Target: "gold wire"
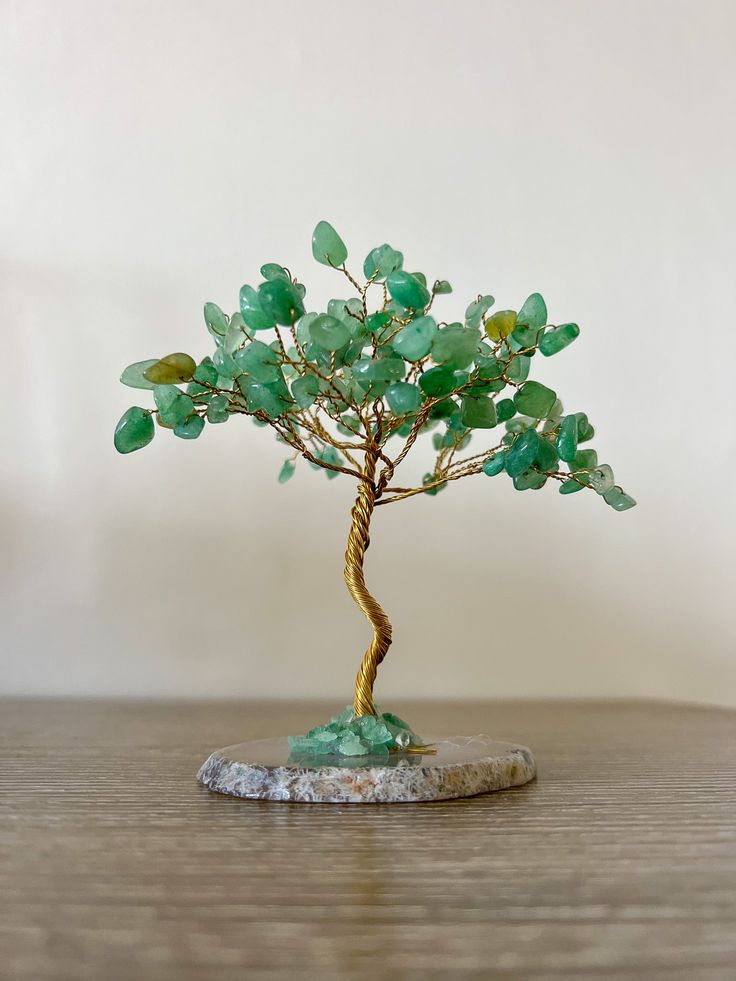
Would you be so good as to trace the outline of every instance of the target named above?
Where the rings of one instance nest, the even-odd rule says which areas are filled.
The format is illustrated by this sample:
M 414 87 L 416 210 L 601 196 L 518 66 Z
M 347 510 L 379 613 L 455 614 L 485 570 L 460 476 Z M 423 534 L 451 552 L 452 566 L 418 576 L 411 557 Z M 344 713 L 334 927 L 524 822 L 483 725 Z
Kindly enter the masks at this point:
M 351 525 L 345 555 L 344 579 L 351 595 L 373 627 L 374 637 L 364 655 L 356 678 L 354 704 L 355 716 L 378 715 L 373 699 L 373 689 L 379 665 L 386 655 L 392 640 L 392 627 L 387 615 L 366 587 L 363 569 L 365 553 L 370 543 L 369 528 L 376 497 L 375 474 L 377 454 L 372 450 L 365 453 L 365 463 L 357 497 L 351 515 Z

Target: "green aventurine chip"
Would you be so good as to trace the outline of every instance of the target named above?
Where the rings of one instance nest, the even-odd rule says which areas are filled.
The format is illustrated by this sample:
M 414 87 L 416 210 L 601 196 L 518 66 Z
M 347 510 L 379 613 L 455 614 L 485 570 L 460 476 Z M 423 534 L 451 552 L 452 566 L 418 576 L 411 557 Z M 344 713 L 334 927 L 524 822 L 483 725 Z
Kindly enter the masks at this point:
M 571 415 L 564 418 L 560 426 L 556 443 L 558 452 L 561 459 L 567 462 L 574 460 L 577 452 L 578 442 L 578 421 L 575 415 Z
M 161 422 L 164 426 L 172 428 L 184 421 L 194 413 L 195 405 L 191 396 L 184 394 L 175 385 L 157 385 L 154 390 L 154 398 Z
M 552 329 L 546 332 L 541 338 L 538 346 L 541 353 L 546 356 L 550 356 L 562 350 L 570 344 L 578 337 L 580 330 L 577 324 L 572 323 L 568 323 Z
M 335 267 L 341 266 L 347 258 L 348 252 L 345 244 L 331 224 L 323 220 L 318 223 L 314 230 L 312 237 L 312 250 L 314 258 L 322 264 Z
M 261 308 L 265 314 L 278 324 L 288 326 L 294 324 L 305 312 L 300 292 L 295 285 L 288 280 L 278 278 L 265 281 L 259 286 L 258 293 Z M 247 321 L 244 312 L 243 317 Z
M 144 447 L 154 438 L 154 425 L 150 411 L 134 406 L 126 410 L 115 428 L 114 441 L 114 446 L 119 453 L 126 454 Z
M 218 424 L 226 422 L 229 418 L 228 409 L 228 400 L 227 396 L 221 395 L 217 395 L 211 399 L 207 407 L 207 421 L 212 424 Z
M 196 369 L 196 363 L 189 355 L 182 353 L 173 353 L 162 358 L 144 370 L 143 375 L 144 379 L 155 385 L 166 385 L 182 383 L 190 380 Z
M 448 394 L 454 390 L 457 386 L 457 381 L 455 371 L 449 367 L 440 366 L 430 369 L 420 376 L 419 381 L 419 386 L 425 394 L 435 397 L 440 397 Z
M 350 329 L 345 322 L 329 315 L 324 314 L 316 317 L 309 326 L 310 337 L 318 346 L 327 351 L 337 351 L 350 341 Z
M 624 511 L 636 506 L 636 501 L 619 487 L 615 486 L 603 494 L 604 501 L 616 511 Z
M 150 359 L 129 365 L 123 372 L 120 377 L 120 381 L 127 386 L 144 390 L 153 390 L 155 382 L 151 381 L 145 377 L 145 372 L 160 362 L 158 359 Z
M 531 417 L 539 419 L 545 418 L 555 402 L 557 397 L 554 391 L 537 382 L 527 381 L 514 396 L 514 402 L 518 412 Z
M 420 360 L 429 354 L 434 339 L 438 331 L 436 322 L 432 316 L 422 316 L 415 319 L 410 323 L 398 331 L 392 341 L 393 350 L 407 360 L 413 362 Z
M 295 379 L 292 384 L 291 389 L 292 395 L 297 405 L 301 408 L 306 408 L 312 405 L 315 401 L 319 392 L 319 381 L 317 377 L 311 374 L 306 374 Z
M 372 279 L 380 281 L 396 270 L 401 269 L 403 262 L 403 255 L 386 244 L 372 249 L 364 261 L 363 272 L 366 280 Z
M 174 435 L 183 439 L 196 439 L 204 429 L 205 423 L 203 418 L 197 415 L 193 415 L 184 421 L 178 424 L 174 428 Z
M 387 277 L 387 287 L 391 296 L 406 308 L 417 310 L 422 309 L 427 306 L 431 298 L 430 294 L 426 287 L 416 276 L 401 270 L 396 270 Z
M 521 326 L 527 326 L 533 328 L 539 328 L 543 326 L 547 323 L 547 308 L 544 300 L 539 293 L 533 293 L 527 298 L 519 311 L 517 318 L 517 324 Z
M 279 359 L 275 351 L 268 345 L 260 341 L 254 340 L 235 353 L 234 360 L 238 367 L 256 381 L 267 383 L 279 381 L 283 376 L 281 369 L 278 363 Z
M 509 476 L 514 477 L 518 476 L 535 463 L 539 446 L 540 438 L 535 430 L 530 429 L 517 436 L 507 453 L 505 468 Z
M 505 467 L 507 452 L 506 450 L 500 450 L 483 463 L 483 472 L 488 476 L 493 476 L 502 472 Z
M 424 399 L 419 388 L 412 384 L 401 381 L 390 384 L 386 390 L 386 399 L 393 412 L 398 415 L 402 415 L 415 412 L 419 407 Z
M 467 396 L 462 399 L 461 422 L 469 428 L 484 428 L 489 429 L 497 426 L 496 407 L 491 398 Z

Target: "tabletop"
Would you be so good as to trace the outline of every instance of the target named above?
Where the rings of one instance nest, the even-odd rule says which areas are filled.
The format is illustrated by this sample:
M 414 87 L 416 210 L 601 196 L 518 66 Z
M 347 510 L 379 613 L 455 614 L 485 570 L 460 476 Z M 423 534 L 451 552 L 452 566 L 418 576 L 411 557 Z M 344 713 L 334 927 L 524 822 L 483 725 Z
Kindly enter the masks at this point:
M 538 779 L 526 786 L 481 797 L 427 804 L 341 805 L 249 801 L 213 794 L 195 782 L 196 770 L 212 750 L 246 739 L 300 732 L 323 721 L 341 705 L 265 703 L 3 700 L 0 704 L 0 978 L 15 981 L 294 981 L 485 979 L 639 979 L 649 981 L 730 981 L 736 978 L 736 711 L 646 702 L 401 703 L 390 706 L 417 728 L 448 735 L 484 733 L 530 746 L 538 762 Z

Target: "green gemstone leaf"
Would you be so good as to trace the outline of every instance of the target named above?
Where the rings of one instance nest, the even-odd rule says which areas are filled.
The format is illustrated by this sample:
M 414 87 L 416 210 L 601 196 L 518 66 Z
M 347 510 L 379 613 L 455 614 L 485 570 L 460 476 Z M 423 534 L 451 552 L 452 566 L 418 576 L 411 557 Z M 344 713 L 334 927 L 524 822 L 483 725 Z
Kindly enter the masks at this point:
M 450 394 L 457 386 L 457 381 L 454 370 L 450 367 L 440 366 L 428 370 L 421 375 L 418 382 L 419 386 L 426 395 L 433 397 L 439 397 Z
M 512 350 L 516 351 L 522 349 L 535 349 L 540 337 L 544 334 L 545 327 L 517 326 L 512 332 L 507 341 Z M 534 350 L 530 350 L 530 357 L 534 352 Z
M 246 399 L 247 408 L 249 412 L 263 411 L 271 418 L 277 418 L 286 413 L 293 404 L 285 384 L 269 384 L 251 381 L 241 376 L 238 380 L 238 384 Z
M 514 397 L 514 402 L 518 411 L 533 418 L 544 418 L 552 407 L 557 397 L 555 392 L 540 383 L 533 381 L 529 381 L 524 384 Z
M 477 356 L 481 336 L 479 330 L 472 328 L 466 328 L 459 324 L 452 324 L 438 331 L 434 338 L 431 351 L 432 359 L 439 364 L 444 364 L 455 369 L 463 369 L 468 367 Z
M 594 490 L 600 495 L 604 495 L 615 487 L 615 478 L 612 468 L 607 464 L 599 464 L 588 476 L 588 481 Z
M 548 412 L 546 418 L 545 428 L 549 429 L 559 425 L 563 416 L 563 405 L 560 399 L 557 398 Z
M 497 379 L 503 374 L 506 368 L 506 363 L 492 356 L 479 355 L 475 359 L 477 370 L 477 378 L 486 380 Z
M 578 421 L 578 443 L 586 442 L 594 437 L 595 431 L 593 427 L 590 423 L 586 414 L 581 412 L 575 414 Z
M 450 283 L 446 280 L 436 280 L 433 287 L 433 293 L 439 295 L 448 294 L 452 293 L 452 287 Z
M 227 317 L 218 305 L 208 301 L 204 306 L 204 317 L 208 330 L 216 337 L 220 337 L 224 336 L 227 330 L 229 321 Z
M 476 378 L 469 382 L 465 389 L 465 394 L 475 396 L 496 393 L 504 387 L 505 383 L 501 380 L 484 380 Z
M 218 424 L 226 422 L 229 418 L 229 414 L 227 410 L 228 406 L 228 400 L 226 396 L 222 395 L 216 395 L 210 401 L 207 408 L 207 421 L 212 424 Z
M 517 324 L 521 326 L 526 326 L 535 329 L 543 327 L 547 322 L 547 308 L 543 297 L 538 293 L 532 293 L 525 301 L 518 313 L 517 320 Z
M 559 455 L 562 460 L 568 462 L 574 460 L 577 452 L 578 442 L 578 421 L 575 415 L 567 415 L 562 422 L 558 434 L 556 444 Z
M 290 480 L 295 471 L 295 464 L 292 460 L 288 459 L 284 461 L 278 476 L 278 483 L 283 484 Z
M 127 386 L 138 389 L 148 390 L 152 390 L 155 383 L 149 380 L 145 377 L 144 372 L 160 362 L 157 358 L 134 363 L 126 367 L 120 377 L 120 381 Z
M 391 317 L 389 314 L 381 312 L 376 312 L 367 316 L 365 322 L 365 329 L 371 333 L 378 333 L 391 322 Z
M 348 254 L 345 244 L 331 224 L 323 220 L 315 227 L 312 237 L 312 252 L 315 259 L 322 264 L 334 267 L 339 267 L 346 261 Z
M 397 332 L 391 342 L 392 349 L 406 360 L 412 362 L 420 360 L 429 354 L 434 339 L 438 331 L 435 319 L 430 316 L 421 316 L 416 318 L 409 324 Z
M 459 420 L 460 412 L 459 406 L 451 399 L 444 399 L 432 407 L 429 413 L 429 420 L 436 420 L 449 419 L 456 416 Z
M 385 394 L 389 405 L 392 411 L 397 415 L 405 415 L 417 411 L 423 401 L 423 397 L 420 389 L 416 386 L 407 382 L 399 381 L 389 385 Z
M 431 297 L 426 287 L 416 276 L 401 270 L 396 270 L 387 277 L 387 286 L 390 296 L 408 309 L 420 310 L 427 306 Z
M 537 468 L 541 471 L 554 473 L 558 470 L 559 458 L 555 446 L 545 438 L 540 438 L 538 444 L 536 463 Z
M 528 470 L 523 473 L 518 475 L 513 478 L 513 482 L 515 489 L 520 491 L 529 490 L 537 490 L 542 488 L 546 482 L 547 478 L 545 474 L 532 470 Z
M 309 330 L 311 338 L 316 345 L 326 351 L 337 351 L 350 341 L 350 328 L 345 322 L 327 314 L 323 314 L 315 318 L 310 325 Z
M 231 380 L 241 371 L 231 354 L 228 353 L 221 347 L 214 352 L 212 360 L 214 366 L 218 374 L 218 387 L 220 387 L 220 378 L 224 377 Z
M 496 403 L 496 409 L 498 422 L 505 422 L 512 418 L 516 413 L 516 408 L 512 399 L 502 399 Z
M 265 263 L 260 270 L 261 275 L 265 280 L 280 279 L 284 279 L 289 280 L 289 275 L 285 268 L 276 263 Z
M 534 429 L 528 429 L 516 437 L 507 454 L 505 469 L 510 477 L 517 477 L 533 465 L 537 457 L 539 447 L 540 437 Z
M 292 395 L 297 405 L 302 409 L 307 408 L 314 403 L 319 393 L 320 387 L 318 378 L 311 374 L 306 374 L 295 379 L 291 387 Z
M 212 396 L 207 388 L 192 380 L 186 387 L 186 394 L 193 396 L 198 396 L 198 403 L 208 402 Z
M 252 287 L 246 284 L 242 286 L 239 294 L 240 310 L 244 323 L 252 330 L 256 331 L 275 328 L 275 320 L 263 310 L 258 292 Z
M 157 385 L 154 389 L 154 400 L 159 413 L 160 419 L 163 425 L 172 428 L 185 421 L 194 413 L 195 407 L 193 399 L 172 385 Z
M 563 495 L 567 495 L 575 493 L 584 489 L 584 485 L 573 478 L 568 478 L 559 486 L 559 493 Z
M 519 384 L 525 381 L 528 377 L 530 371 L 531 361 L 530 357 L 525 355 L 516 355 L 511 360 L 506 370 L 506 375 L 510 381 Z
M 595 469 L 598 464 L 597 452 L 591 448 L 586 450 L 579 450 L 572 461 L 568 464 L 571 471 L 590 470 Z
M 497 426 L 496 408 L 495 404 L 490 398 L 482 397 L 467 396 L 462 399 L 461 421 L 465 427 L 479 429 L 489 429 Z
M 311 340 L 310 327 L 319 314 L 312 312 L 310 313 L 305 313 L 298 322 L 296 328 L 297 337 L 300 343 L 304 345 L 308 344 Z
M 305 312 L 301 295 L 293 283 L 285 279 L 277 278 L 264 282 L 259 286 L 258 295 L 261 307 L 264 313 L 278 324 L 288 326 L 294 324 Z M 244 319 L 248 320 L 243 312 Z
M 610 489 L 603 494 L 604 501 L 616 511 L 625 511 L 636 506 L 636 501 L 630 496 L 623 491 L 620 487 L 617 486 Z
M 218 378 L 218 372 L 210 358 L 206 356 L 196 368 L 193 376 L 193 380 L 202 384 L 216 386 Z
M 143 377 L 155 385 L 161 385 L 178 384 L 191 380 L 196 368 L 196 363 L 189 355 L 182 353 L 174 353 L 166 356 L 144 370 Z
M 483 316 L 495 301 L 494 296 L 486 295 L 477 300 L 472 302 L 467 308 L 465 312 L 465 322 L 467 326 L 475 328 L 479 327 Z
M 488 476 L 494 476 L 504 471 L 508 450 L 501 450 L 485 461 L 482 468 L 484 473 Z
M 554 328 L 546 332 L 541 338 L 538 345 L 540 353 L 545 356 L 550 356 L 555 354 L 567 347 L 579 336 L 580 330 L 578 325 L 573 323 L 569 323 Z
M 528 429 L 536 427 L 537 420 L 527 416 L 518 415 L 506 422 L 506 428 L 509 433 L 521 433 Z
M 205 424 L 204 419 L 198 415 L 194 415 L 175 426 L 173 431 L 175 436 L 184 439 L 194 439 L 198 438 L 204 428 Z
M 498 311 L 489 317 L 485 323 L 485 329 L 488 336 L 493 340 L 497 341 L 507 337 L 513 330 L 516 325 L 517 319 L 517 315 L 515 311 L 511 310 Z
M 246 373 L 255 381 L 267 383 L 277 382 L 283 377 L 281 369 L 278 363 L 279 358 L 275 351 L 269 346 L 260 341 L 254 340 L 244 348 L 236 353 L 233 359 L 240 370 Z
M 361 385 L 377 382 L 392 382 L 401 380 L 404 376 L 406 369 L 402 359 L 391 357 L 375 359 L 363 359 L 355 363 L 352 367 L 353 378 Z
M 364 262 L 363 269 L 366 280 L 375 277 L 375 281 L 379 282 L 384 279 L 391 273 L 402 268 L 403 264 L 403 254 L 385 243 L 371 250 Z
M 153 421 L 150 411 L 137 406 L 128 408 L 116 425 L 114 436 L 114 446 L 119 453 L 126 454 L 145 447 L 153 439 L 155 430 Z
M 245 333 L 244 323 L 241 327 L 242 316 L 237 313 L 237 322 L 231 322 L 225 335 L 220 341 L 219 347 L 228 354 L 232 354 L 245 343 L 250 337 Z

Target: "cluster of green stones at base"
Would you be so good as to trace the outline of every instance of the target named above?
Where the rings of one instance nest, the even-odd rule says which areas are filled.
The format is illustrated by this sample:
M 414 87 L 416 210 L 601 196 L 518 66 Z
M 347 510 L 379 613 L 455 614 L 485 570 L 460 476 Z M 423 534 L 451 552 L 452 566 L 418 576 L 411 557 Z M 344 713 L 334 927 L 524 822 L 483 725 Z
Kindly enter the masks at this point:
M 125 385 L 152 392 L 154 408 L 129 407 L 115 430 L 115 447 L 123 454 L 142 448 L 153 439 L 156 422 L 182 440 L 196 440 L 208 425 L 224 424 L 234 415 L 249 415 L 257 425 L 273 427 L 279 440 L 293 451 L 282 466 L 277 479 L 282 483 L 292 478 L 299 455 L 330 478 L 355 471 L 350 464 L 351 440 L 377 439 L 380 445 L 430 432 L 437 459 L 418 490 L 434 496 L 456 477 L 482 472 L 491 477 L 505 473 L 518 491 L 539 490 L 552 478 L 563 496 L 590 488 L 617 512 L 632 508 L 636 502 L 616 484 L 612 468 L 584 445 L 595 433 L 584 412 L 565 414 L 555 391 L 528 378 L 534 355 L 552 356 L 568 347 L 580 334 L 576 323 L 549 325 L 546 304 L 539 292 L 531 294 L 518 310 L 491 311 L 495 298 L 480 294 L 467 305 L 462 321 L 441 321 L 431 311 L 437 298 L 453 292 L 447 280 L 435 280 L 431 289 L 423 273 L 405 271 L 403 254 L 386 243 L 371 250 L 363 263 L 363 286 L 346 270 L 347 247 L 331 225 L 323 221 L 316 226 L 311 244 L 315 259 L 344 273 L 359 295 L 329 301 L 324 311 L 306 311 L 304 287 L 284 266 L 271 262 L 261 267 L 262 283 L 240 288 L 239 309 L 229 315 L 213 302 L 204 305 L 205 324 L 215 344 L 214 353 L 197 362 L 184 352 L 131 364 L 120 378 Z M 500 433 L 496 445 L 461 460 L 473 436 L 483 429 Z M 365 300 L 369 291 L 380 296 L 376 309 L 370 310 Z
M 292 753 L 313 756 L 355 756 L 388 757 L 390 752 L 405 751 L 411 747 L 424 746 L 422 739 L 413 732 L 408 724 L 398 717 L 388 712 L 376 715 L 356 716 L 351 705 L 324 726 L 317 726 L 304 735 L 287 737 Z

